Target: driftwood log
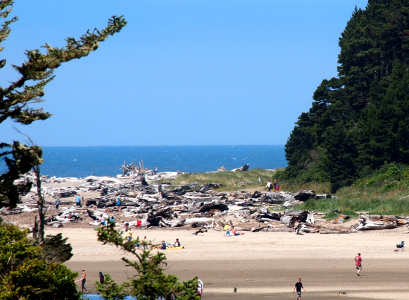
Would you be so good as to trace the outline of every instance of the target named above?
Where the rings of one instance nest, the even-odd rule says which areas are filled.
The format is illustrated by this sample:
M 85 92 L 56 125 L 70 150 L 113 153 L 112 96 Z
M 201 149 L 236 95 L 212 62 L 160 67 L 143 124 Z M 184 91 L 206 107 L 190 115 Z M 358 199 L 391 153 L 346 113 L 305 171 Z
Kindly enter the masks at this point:
M 203 233 L 207 232 L 207 229 L 200 228 L 199 230 L 191 234 L 198 235 L 199 233 Z
M 293 195 L 294 199 L 302 201 L 306 201 L 307 200 L 315 197 L 315 192 L 312 190 L 300 190 L 300 191 L 293 193 Z
M 220 203 L 219 204 L 213 203 L 205 203 L 204 205 L 200 207 L 199 212 L 203 213 L 212 210 L 216 210 L 223 211 L 228 210 L 228 206 L 226 204 Z
M 371 216 L 367 214 L 360 214 L 359 218 L 360 224 L 354 229 L 359 230 L 375 230 L 388 229 L 392 229 L 397 227 L 397 218 L 394 216 Z

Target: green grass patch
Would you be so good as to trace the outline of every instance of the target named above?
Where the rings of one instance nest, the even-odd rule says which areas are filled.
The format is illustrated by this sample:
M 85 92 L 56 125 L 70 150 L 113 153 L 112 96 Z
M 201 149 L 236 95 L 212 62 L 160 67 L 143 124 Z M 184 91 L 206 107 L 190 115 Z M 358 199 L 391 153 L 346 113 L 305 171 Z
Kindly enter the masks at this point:
M 275 171 L 266 170 L 262 169 L 252 169 L 247 171 L 230 171 L 211 173 L 183 174 L 177 176 L 176 179 L 171 182 L 173 186 L 177 186 L 191 184 L 189 183 L 197 182 L 199 186 L 202 185 L 212 183 L 222 184 L 224 186 L 216 190 L 221 191 L 228 191 L 241 190 L 249 188 L 256 188 L 260 190 L 264 190 L 268 180 L 273 180 L 274 178 Z M 251 181 L 255 184 L 249 184 L 242 186 L 238 186 L 239 182 Z M 261 177 L 261 181 L 259 184 L 258 178 Z M 163 182 L 169 180 L 160 180 Z

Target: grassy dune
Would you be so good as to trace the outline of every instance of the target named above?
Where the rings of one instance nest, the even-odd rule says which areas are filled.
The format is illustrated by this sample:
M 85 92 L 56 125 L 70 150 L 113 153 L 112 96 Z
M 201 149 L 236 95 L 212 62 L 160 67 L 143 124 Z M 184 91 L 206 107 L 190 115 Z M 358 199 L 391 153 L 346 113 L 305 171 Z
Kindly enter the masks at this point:
M 409 167 L 401 165 L 390 164 L 384 166 L 377 171 L 363 177 L 355 182 L 352 186 L 341 188 L 337 193 L 337 199 L 334 198 L 325 200 L 310 200 L 299 207 L 301 208 L 318 211 L 328 212 L 337 209 L 348 214 L 352 214 L 358 212 L 367 212 L 373 214 L 388 214 L 392 215 L 405 216 L 409 215 Z

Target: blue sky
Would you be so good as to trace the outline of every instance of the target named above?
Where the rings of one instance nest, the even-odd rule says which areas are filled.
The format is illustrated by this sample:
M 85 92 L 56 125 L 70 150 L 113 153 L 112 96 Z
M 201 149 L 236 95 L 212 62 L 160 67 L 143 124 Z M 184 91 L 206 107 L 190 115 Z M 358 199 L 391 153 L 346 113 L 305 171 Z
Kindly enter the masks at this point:
M 169 145 L 284 145 L 299 115 L 310 108 L 314 91 L 324 78 L 330 78 L 337 75 L 338 40 L 355 6 L 365 8 L 367 1 L 359 0 L 255 0 L 249 1 L 231 0 L 215 1 L 187 0 L 183 1 L 127 0 L 120 1 L 102 0 L 72 1 L 38 0 L 34 1 L 16 0 L 12 14 L 19 16 L 19 21 L 13 24 L 11 35 L 3 44 L 5 48 L 0 57 L 7 59 L 8 65 L 0 71 L 0 82 L 2 86 L 18 78 L 10 64 L 20 65 L 25 59 L 24 50 L 39 48 L 47 42 L 52 46 L 64 47 L 66 37 L 79 37 L 89 29 L 104 28 L 112 15 L 124 15 L 128 24 L 122 31 L 100 44 L 100 48 L 87 57 L 64 64 L 55 72 L 56 78 L 46 87 L 44 101 L 39 106 L 54 114 L 51 118 L 26 126 L 8 121 L 0 125 L 0 142 L 26 139 L 13 130 L 13 125 L 28 135 L 40 146 Z

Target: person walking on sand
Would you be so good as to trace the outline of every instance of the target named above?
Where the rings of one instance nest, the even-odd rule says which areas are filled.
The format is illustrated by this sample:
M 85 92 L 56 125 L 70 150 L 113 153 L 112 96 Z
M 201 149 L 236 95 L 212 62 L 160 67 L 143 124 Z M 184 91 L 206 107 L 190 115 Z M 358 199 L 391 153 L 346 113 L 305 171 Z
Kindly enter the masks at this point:
M 293 294 L 296 290 L 297 292 L 297 300 L 301 300 L 301 289 L 305 291 L 306 291 L 303 286 L 301 282 L 301 278 L 298 278 L 298 282 L 295 285 L 293 290 Z
M 201 297 L 200 298 L 201 300 L 202 296 L 202 295 L 204 287 L 202 280 L 198 279 L 197 275 L 194 279 L 194 281 L 197 281 L 198 282 L 196 295 Z
M 355 257 L 356 269 L 357 276 L 360 276 L 360 272 L 362 269 L 362 260 L 361 255 L 359 252 L 358 255 Z
M 102 272 L 99 272 L 99 280 L 100 284 L 103 284 L 105 280 L 105 278 Z
M 77 280 L 76 279 L 76 283 L 78 281 L 82 281 L 82 292 L 83 294 L 85 289 L 86 293 L 88 293 L 88 291 L 85 287 L 86 279 L 86 274 L 85 270 L 82 270 L 82 278 L 81 278 Z

